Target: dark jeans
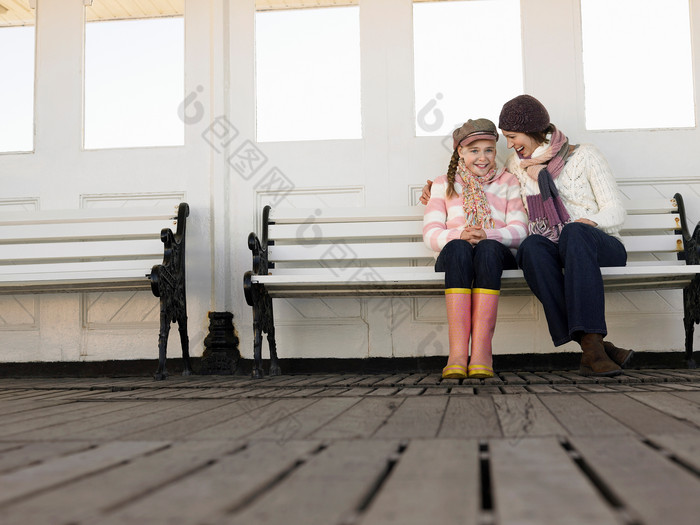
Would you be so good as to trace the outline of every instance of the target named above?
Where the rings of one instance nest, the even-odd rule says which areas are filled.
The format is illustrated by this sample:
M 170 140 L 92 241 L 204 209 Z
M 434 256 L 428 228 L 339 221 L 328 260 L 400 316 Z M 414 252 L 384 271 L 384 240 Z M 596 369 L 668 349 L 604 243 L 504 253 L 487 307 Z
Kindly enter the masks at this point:
M 604 266 L 626 266 L 627 254 L 622 241 L 589 225 L 573 222 L 563 228 L 558 244 L 540 235 L 531 235 L 524 240 L 517 253 L 517 263 L 522 268 L 529 287 L 542 303 L 554 345 L 559 346 L 571 340 L 579 342 L 584 333 L 597 333 L 607 335 L 603 281 L 600 268 Z
M 501 284 L 501 277 L 503 269 L 517 269 L 517 263 L 509 248 L 497 241 L 489 239 L 482 240 L 474 246 L 464 240 L 456 239 L 447 243 L 439 254 L 435 266 L 435 271 L 445 271 L 445 288 L 482 288 L 494 290 L 500 290 Z

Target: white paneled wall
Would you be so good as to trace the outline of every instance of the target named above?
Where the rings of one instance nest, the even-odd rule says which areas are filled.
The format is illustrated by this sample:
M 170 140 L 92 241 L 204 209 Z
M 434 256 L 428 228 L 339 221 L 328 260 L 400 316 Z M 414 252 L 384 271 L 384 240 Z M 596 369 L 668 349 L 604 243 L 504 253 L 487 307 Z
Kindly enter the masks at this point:
M 145 206 L 187 200 L 192 209 L 188 224 L 188 246 L 191 266 L 188 271 L 190 335 L 195 352 L 200 352 L 207 327 L 207 312 L 212 309 L 212 267 L 211 208 L 213 167 L 208 146 L 193 126 L 186 126 L 186 145 L 181 147 L 119 149 L 83 151 L 83 49 L 84 3 L 80 0 L 41 0 L 37 12 L 35 123 L 35 145 L 33 153 L 0 155 L 0 178 L 2 182 L 0 210 L 27 209 L 63 209 L 114 206 Z M 0 361 L 61 361 L 153 358 L 157 357 L 158 321 L 158 300 L 147 292 L 136 293 L 74 294 L 0 297 L 0 339 L 3 349 Z M 196 85 L 211 87 L 212 69 L 209 61 L 213 46 L 209 39 L 210 23 L 215 15 L 213 3 L 194 1 L 186 20 L 186 81 L 182 93 L 197 92 L 203 112 L 202 119 L 209 121 L 211 91 L 196 91 Z M 179 354 L 179 341 L 176 329 L 169 345 L 175 355 Z
M 0 209 L 87 207 L 152 199 L 187 200 L 192 211 L 188 225 L 188 300 L 192 353 L 199 356 L 207 329 L 207 311 L 233 311 L 244 357 L 252 356 L 252 315 L 243 297 L 242 276 L 252 266 L 246 236 L 258 228 L 263 205 L 305 206 L 415 205 L 424 181 L 444 173 L 449 158 L 439 137 L 416 137 L 413 93 L 412 0 L 364 0 L 360 2 L 362 117 L 363 139 L 255 144 L 254 0 L 186 0 L 185 98 L 189 96 L 199 111 L 186 127 L 185 147 L 82 151 L 82 59 L 84 6 L 82 0 L 41 0 L 37 16 L 36 143 L 33 154 L 0 155 Z M 595 132 L 585 131 L 578 0 L 525 0 L 521 1 L 524 89 L 546 103 L 554 123 L 575 143 L 592 142 L 606 154 L 626 197 L 672 196 L 677 190 L 684 194 L 692 220 L 700 220 L 700 138 L 698 129 Z M 157 352 L 156 299 L 145 294 L 57 295 L 0 298 L 0 333 L 3 361 L 155 358 Z M 440 299 L 365 299 L 349 298 L 276 301 L 278 347 L 282 357 L 365 357 L 442 355 L 448 352 L 444 305 Z M 635 292 L 608 296 L 609 330 L 615 341 L 642 350 L 680 350 L 683 346 L 681 292 Z M 514 297 L 502 299 L 495 343 L 497 353 L 546 352 L 553 350 L 541 309 L 533 298 Z M 229 159 L 241 148 L 253 146 L 267 159 L 256 174 L 238 173 Z M 700 68 L 700 0 L 691 0 L 696 75 Z M 231 141 L 212 142 L 207 131 L 224 122 L 231 125 Z M 180 353 L 175 330 L 170 354 Z M 474 81 L 508 82 L 507 70 L 500 78 Z M 499 159 L 508 154 L 500 144 Z

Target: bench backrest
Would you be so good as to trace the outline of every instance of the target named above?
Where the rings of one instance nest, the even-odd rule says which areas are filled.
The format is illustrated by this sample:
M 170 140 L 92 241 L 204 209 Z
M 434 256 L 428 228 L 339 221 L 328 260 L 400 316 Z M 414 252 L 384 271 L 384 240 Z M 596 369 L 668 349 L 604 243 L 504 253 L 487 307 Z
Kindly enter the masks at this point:
M 282 272 L 286 269 L 323 266 L 327 267 L 357 265 L 423 266 L 434 263 L 434 253 L 422 241 L 423 206 L 406 207 L 324 208 L 304 209 L 270 209 L 268 225 L 263 224 L 263 235 L 266 227 L 269 242 L 269 261 L 272 265 L 271 273 Z M 676 199 L 626 201 L 627 218 L 621 234 L 631 260 L 678 260 L 678 253 L 683 251 L 683 238 L 677 231 L 682 227 Z

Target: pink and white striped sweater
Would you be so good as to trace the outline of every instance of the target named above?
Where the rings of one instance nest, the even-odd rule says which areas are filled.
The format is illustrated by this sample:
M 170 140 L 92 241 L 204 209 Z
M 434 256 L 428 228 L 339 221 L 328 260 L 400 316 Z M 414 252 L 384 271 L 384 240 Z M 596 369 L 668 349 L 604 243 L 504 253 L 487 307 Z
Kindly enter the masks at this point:
M 521 196 L 520 187 L 517 177 L 503 169 L 491 182 L 484 185 L 484 192 L 490 205 L 495 228 L 485 230 L 488 239 L 496 240 L 515 251 L 527 235 L 527 217 Z M 426 245 L 436 252 L 436 256 L 449 241 L 459 238 L 466 225 L 465 213 L 463 207 L 462 187 L 459 182 L 455 182 L 456 193 L 450 199 L 446 199 L 447 177 L 444 175 L 436 178 L 431 187 L 431 196 L 424 213 L 423 230 L 423 238 Z

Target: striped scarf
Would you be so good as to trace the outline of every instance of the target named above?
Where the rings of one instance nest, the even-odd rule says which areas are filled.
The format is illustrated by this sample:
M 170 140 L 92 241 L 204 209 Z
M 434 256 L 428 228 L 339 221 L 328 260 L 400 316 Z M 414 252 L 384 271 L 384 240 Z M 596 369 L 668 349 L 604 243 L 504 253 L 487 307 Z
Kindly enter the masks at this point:
M 492 169 L 486 176 L 482 177 L 477 176 L 470 172 L 465 166 L 464 159 L 460 158 L 457 167 L 457 174 L 461 178 L 463 186 L 463 206 L 465 214 L 466 224 L 468 226 L 478 225 L 484 228 L 494 228 L 495 224 L 491 214 L 491 207 L 484 192 L 483 185 L 492 181 L 496 175 L 496 170 Z
M 562 132 L 555 128 L 550 140 L 549 147 L 537 157 L 521 159 L 520 167 L 524 169 L 529 177 L 537 182 L 539 187 L 539 194 L 526 196 L 529 220 L 528 229 L 530 234 L 542 235 L 554 242 L 558 240 L 564 225 L 570 222 L 570 217 L 560 197 L 554 182 L 561 172 L 570 151 L 569 140 Z

